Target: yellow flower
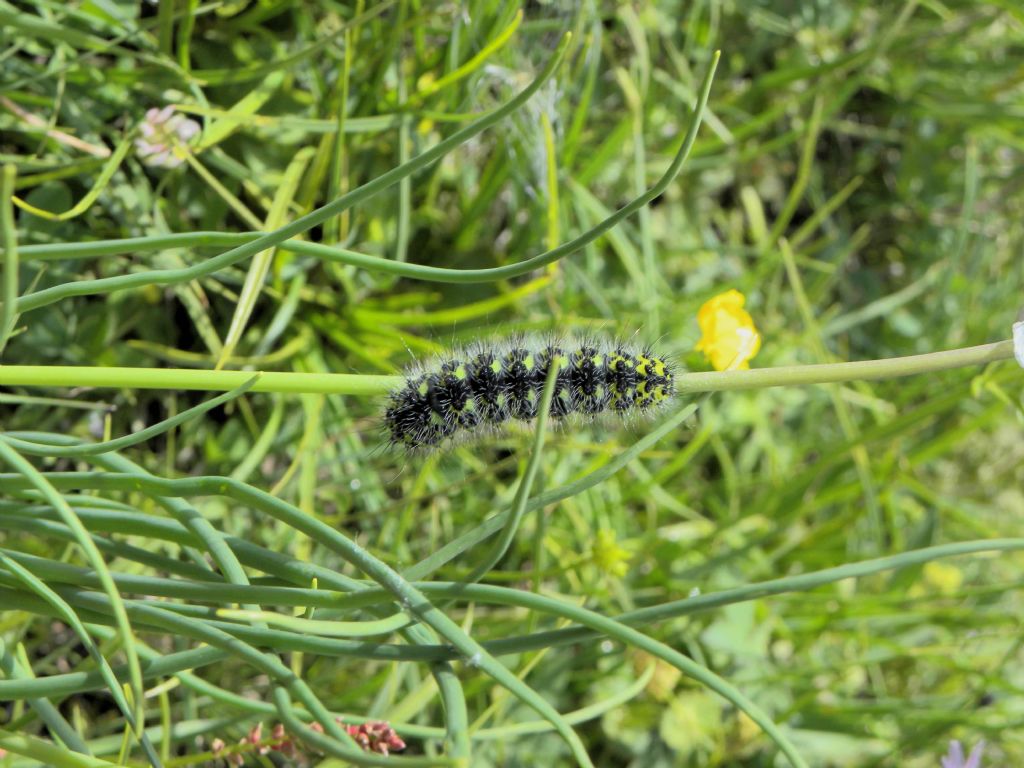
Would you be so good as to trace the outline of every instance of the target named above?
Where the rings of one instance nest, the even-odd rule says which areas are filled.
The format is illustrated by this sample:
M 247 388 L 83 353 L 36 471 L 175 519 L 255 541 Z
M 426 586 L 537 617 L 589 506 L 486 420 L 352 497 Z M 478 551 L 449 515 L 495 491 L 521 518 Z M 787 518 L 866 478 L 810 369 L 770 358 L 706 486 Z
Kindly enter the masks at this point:
M 922 574 L 927 585 L 943 595 L 955 595 L 961 588 L 964 576 L 962 571 L 954 565 L 931 560 L 923 566 Z
M 617 577 L 623 577 L 628 571 L 631 552 L 617 543 L 614 531 L 603 527 L 598 531 L 592 547 L 592 558 L 595 565 L 606 574 Z
M 654 671 L 646 687 L 646 691 L 656 700 L 660 702 L 668 701 L 671 697 L 675 688 L 682 676 L 682 672 L 677 668 L 659 658 L 654 657 L 644 651 L 637 651 L 631 655 L 634 669 L 638 676 L 644 672 L 650 665 L 654 664 Z
M 732 289 L 710 299 L 702 305 L 697 316 L 702 335 L 695 349 L 702 352 L 716 370 L 749 368 L 748 361 L 756 355 L 760 348 L 761 338 L 749 313 L 744 310 L 745 296 L 737 290 Z

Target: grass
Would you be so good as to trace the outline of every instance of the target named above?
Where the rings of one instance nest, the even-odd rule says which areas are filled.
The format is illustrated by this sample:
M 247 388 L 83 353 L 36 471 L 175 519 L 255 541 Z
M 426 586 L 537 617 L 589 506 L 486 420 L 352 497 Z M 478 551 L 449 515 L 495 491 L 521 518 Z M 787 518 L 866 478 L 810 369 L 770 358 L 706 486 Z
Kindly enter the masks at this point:
M 236 751 L 254 766 L 271 764 L 248 739 L 259 721 L 268 745 L 275 723 L 318 765 L 938 766 L 949 740 L 986 741 L 985 767 L 1024 760 L 1021 627 L 1024 381 L 1008 340 L 1024 287 L 1020 45 L 1024 16 L 1012 3 L 826 1 L 785 10 L 720 2 L 621 4 L 418 3 L 177 2 L 0 3 L 0 221 L 3 269 L 0 326 L 0 686 L 0 766 L 197 765 Z M 518 332 L 638 337 L 684 364 L 678 405 L 641 423 L 513 432 L 424 457 L 383 449 L 380 397 L 409 365 L 451 347 Z M 695 350 L 699 306 L 728 288 L 740 290 L 764 340 L 751 370 L 713 372 Z M 142 153 L 168 104 L 203 129 L 156 160 Z M 357 723 L 387 719 L 409 747 L 390 757 L 361 749 L 352 736 Z

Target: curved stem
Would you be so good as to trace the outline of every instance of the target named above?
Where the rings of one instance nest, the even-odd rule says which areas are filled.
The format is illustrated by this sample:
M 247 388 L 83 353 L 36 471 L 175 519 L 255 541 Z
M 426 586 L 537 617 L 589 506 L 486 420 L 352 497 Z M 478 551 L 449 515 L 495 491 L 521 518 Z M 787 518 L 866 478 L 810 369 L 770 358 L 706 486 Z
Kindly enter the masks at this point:
M 720 53 L 714 53 L 701 86 L 687 133 L 679 150 L 658 182 L 598 224 L 571 241 L 519 262 L 490 268 L 466 269 L 441 268 L 403 262 L 321 244 L 298 241 L 291 238 L 399 181 L 516 109 L 550 76 L 564 51 L 566 38 L 543 73 L 518 96 L 423 154 L 286 226 L 269 233 L 245 233 L 235 234 L 211 232 L 181 233 L 152 237 L 70 244 L 26 246 L 21 255 L 27 259 L 58 258 L 80 258 L 170 247 L 209 245 L 236 245 L 231 250 L 193 266 L 177 269 L 152 270 L 124 275 L 65 283 L 21 297 L 17 302 L 18 312 L 26 312 L 67 298 L 152 285 L 171 285 L 202 277 L 248 258 L 267 247 L 275 246 L 323 260 L 420 280 L 458 284 L 486 283 L 522 275 L 576 253 L 663 193 L 678 175 L 691 150 L 700 127 Z
M 990 552 L 1010 552 L 1024 549 L 1024 538 L 978 540 L 939 545 L 788 577 L 771 580 L 646 607 L 612 617 L 618 622 L 632 626 L 639 626 L 756 599 L 813 589 L 828 584 L 926 563 L 943 558 Z M 375 587 L 343 598 L 323 592 L 292 588 L 270 590 L 266 587 L 247 587 L 242 595 L 234 586 L 215 587 L 206 597 L 243 600 L 258 599 L 278 605 L 311 605 L 318 601 L 348 608 L 390 603 L 390 596 Z M 35 696 L 58 697 L 103 688 L 102 675 L 95 671 L 56 674 L 34 680 L 12 679 L 0 680 L 0 699 L 23 699 Z M 600 633 L 581 625 L 488 641 L 484 647 L 498 655 L 525 653 L 566 644 L 588 642 L 600 637 Z M 459 599 L 529 608 L 530 593 L 497 586 L 443 582 L 416 582 L 417 588 L 440 599 Z M 157 679 L 229 659 L 231 653 L 208 645 L 194 649 L 167 654 L 144 664 L 145 679 Z M 460 657 L 449 645 L 420 648 L 383 644 L 363 649 L 362 659 L 442 662 Z M 53 574 L 59 582 L 69 566 L 40 563 L 40 559 L 17 556 L 41 575 Z M 329 579 L 333 572 L 307 563 L 292 562 L 288 568 L 276 571 L 285 577 L 310 569 Z M 19 609 L 31 610 L 43 603 L 22 598 L 18 602 Z M 314 646 L 315 638 L 305 638 L 305 646 L 320 653 L 325 650 L 322 644 Z M 124 665 L 113 668 L 120 679 L 128 675 Z M 175 596 L 181 596 L 187 587 L 177 583 Z M 156 579 L 151 581 L 148 594 L 155 594 Z M 80 580 L 81 584 L 93 583 L 95 577 Z M 112 623 L 108 613 L 101 618 L 108 624 Z

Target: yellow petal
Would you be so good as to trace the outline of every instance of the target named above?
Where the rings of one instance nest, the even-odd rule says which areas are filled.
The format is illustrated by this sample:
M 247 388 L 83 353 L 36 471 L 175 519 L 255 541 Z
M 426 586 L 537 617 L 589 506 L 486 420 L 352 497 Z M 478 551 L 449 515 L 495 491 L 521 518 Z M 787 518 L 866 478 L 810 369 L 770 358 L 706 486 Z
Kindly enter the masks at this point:
M 696 346 L 696 350 L 702 352 L 716 370 L 731 368 L 747 369 L 750 361 L 760 349 L 761 339 L 750 314 L 744 310 L 745 296 L 734 288 L 707 300 L 698 312 L 697 317 L 702 336 Z

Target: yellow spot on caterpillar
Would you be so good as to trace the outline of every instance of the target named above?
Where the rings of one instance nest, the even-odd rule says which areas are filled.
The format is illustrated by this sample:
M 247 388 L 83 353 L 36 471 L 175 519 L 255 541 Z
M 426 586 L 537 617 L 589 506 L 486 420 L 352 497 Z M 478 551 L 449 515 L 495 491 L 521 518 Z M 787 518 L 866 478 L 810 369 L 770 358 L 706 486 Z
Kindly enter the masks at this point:
M 615 371 L 627 371 L 634 368 L 634 364 L 632 360 L 618 353 L 617 353 L 609 358 L 609 369 Z

